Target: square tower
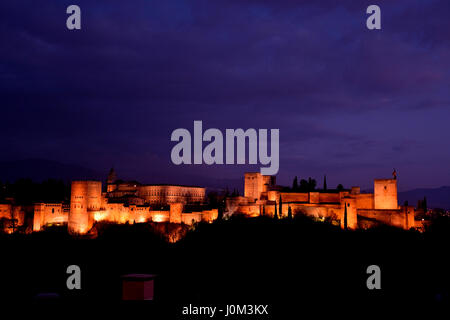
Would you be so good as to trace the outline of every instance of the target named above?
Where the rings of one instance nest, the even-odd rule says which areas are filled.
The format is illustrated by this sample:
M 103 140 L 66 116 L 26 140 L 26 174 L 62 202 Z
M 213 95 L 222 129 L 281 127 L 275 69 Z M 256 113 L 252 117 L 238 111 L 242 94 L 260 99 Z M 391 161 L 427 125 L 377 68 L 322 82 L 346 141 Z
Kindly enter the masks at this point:
M 259 200 L 261 197 L 261 193 L 268 192 L 271 186 L 275 185 L 276 181 L 274 176 L 261 175 L 261 174 L 257 172 L 255 173 L 245 173 L 244 196 L 252 199 L 253 200 Z
M 260 198 L 261 192 L 263 192 L 263 176 L 259 173 L 245 173 L 244 192 L 244 196 L 252 199 L 253 200 L 259 200 Z
M 375 179 L 374 184 L 374 205 L 375 209 L 398 209 L 397 188 L 397 179 Z

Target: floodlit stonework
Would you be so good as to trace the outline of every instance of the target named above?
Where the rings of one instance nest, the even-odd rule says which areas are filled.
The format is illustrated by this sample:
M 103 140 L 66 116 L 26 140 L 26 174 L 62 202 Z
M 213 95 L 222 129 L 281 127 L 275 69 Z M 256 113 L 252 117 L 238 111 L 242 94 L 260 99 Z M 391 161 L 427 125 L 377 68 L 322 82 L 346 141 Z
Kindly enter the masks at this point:
M 115 172 L 111 170 L 107 180 L 106 192 L 102 192 L 102 183 L 98 181 L 73 181 L 71 187 L 71 195 L 70 206 L 59 203 L 39 203 L 34 205 L 33 231 L 40 231 L 44 226 L 58 224 L 67 224 L 69 232 L 73 234 L 85 234 L 89 232 L 96 222 L 103 221 L 121 224 L 128 223 L 163 222 L 191 224 L 202 221 L 212 222 L 218 215 L 218 209 L 204 209 L 205 188 L 197 187 L 170 185 L 143 185 L 135 181 L 125 181 L 117 180 Z M 195 208 L 195 210 L 185 210 L 187 206 Z
M 293 214 L 303 213 L 321 220 L 330 219 L 338 223 L 344 228 L 345 214 L 347 218 L 347 228 L 352 229 L 369 227 L 375 225 L 383 224 L 408 229 L 415 227 L 415 209 L 411 206 L 399 206 L 397 198 L 397 179 L 375 179 L 374 184 L 374 193 L 361 193 L 359 187 L 353 187 L 349 190 L 318 190 L 311 192 L 285 192 L 282 187 L 275 185 L 275 177 L 263 176 L 259 173 L 246 173 L 244 180 L 244 197 L 237 197 L 226 199 L 226 214 L 240 213 L 252 217 L 263 215 L 273 216 L 277 206 L 277 215 L 281 217 L 287 217 L 289 208 Z M 280 198 L 282 205 L 282 212 L 279 211 Z
M 205 188 L 192 186 L 168 185 L 147 185 L 134 181 L 120 181 L 112 169 L 107 179 L 106 191 L 102 192 L 102 182 L 89 180 L 72 182 L 70 203 L 36 203 L 29 208 L 8 203 L 0 203 L 0 221 L 4 221 L 3 228 L 6 232 L 13 232 L 25 224 L 26 212 L 33 212 L 32 231 L 39 231 L 50 225 L 67 225 L 71 234 L 87 234 L 97 222 L 104 221 L 118 224 L 154 222 L 166 222 L 189 225 L 203 221 L 211 222 L 218 218 L 218 210 L 205 206 Z M 415 208 L 411 206 L 399 206 L 397 196 L 397 183 L 396 176 L 392 179 L 375 179 L 373 193 L 361 193 L 360 187 L 353 187 L 348 190 L 316 190 L 308 192 L 293 191 L 277 185 L 275 176 L 265 176 L 258 173 L 246 173 L 244 179 L 244 196 L 230 197 L 225 198 L 225 217 L 237 213 L 252 217 L 263 215 L 274 216 L 276 207 L 278 217 L 287 217 L 290 209 L 292 215 L 302 213 L 323 221 L 327 219 L 347 229 L 367 228 L 382 224 L 407 229 L 419 227 L 420 221 L 415 221 Z

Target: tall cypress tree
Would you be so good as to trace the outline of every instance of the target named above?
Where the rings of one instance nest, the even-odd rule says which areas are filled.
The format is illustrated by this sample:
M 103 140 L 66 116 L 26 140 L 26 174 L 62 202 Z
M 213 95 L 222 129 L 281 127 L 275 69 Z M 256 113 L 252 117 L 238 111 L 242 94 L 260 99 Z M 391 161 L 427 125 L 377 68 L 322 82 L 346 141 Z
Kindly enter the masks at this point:
M 326 175 L 324 176 L 324 180 L 323 189 L 326 190 L 327 190 L 327 184 Z
M 292 190 L 295 191 L 298 189 L 298 179 L 296 175 L 293 181 L 293 183 Z
M 277 204 L 275 200 L 275 206 L 274 204 L 275 208 L 274 215 L 274 219 L 278 219 L 277 208 Z
M 292 219 L 292 211 L 290 205 L 288 208 L 288 219 Z
M 344 211 L 344 230 L 347 230 L 348 229 L 347 222 L 347 205 L 348 204 L 344 203 L 345 208 Z
M 223 213 L 224 209 L 222 204 L 221 203 L 218 207 L 218 213 L 217 220 L 219 220 L 219 221 L 223 219 Z
M 279 213 L 281 219 L 283 217 L 282 208 L 282 199 L 280 194 L 279 199 Z

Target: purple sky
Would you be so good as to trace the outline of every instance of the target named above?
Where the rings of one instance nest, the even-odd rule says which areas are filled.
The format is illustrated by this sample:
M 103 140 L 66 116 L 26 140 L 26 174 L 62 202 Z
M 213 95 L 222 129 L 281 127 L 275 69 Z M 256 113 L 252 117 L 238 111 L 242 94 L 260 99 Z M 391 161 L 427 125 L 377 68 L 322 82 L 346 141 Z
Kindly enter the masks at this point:
M 294 174 L 301 178 L 314 177 L 322 184 L 323 175 L 327 174 L 329 187 L 334 187 L 340 183 L 371 188 L 373 178 L 389 177 L 394 166 L 398 170 L 400 189 L 450 185 L 449 121 L 450 117 L 450 0 L 306 1 L 207 0 L 199 1 L 55 1 L 16 1 L 0 2 L 0 34 L 1 160 L 41 158 L 77 164 L 103 171 L 114 165 L 122 178 L 135 178 L 144 182 L 188 183 L 197 178 L 240 179 L 246 170 L 258 171 L 260 166 L 175 166 L 170 163 L 171 131 L 181 127 L 193 130 L 193 120 L 202 120 L 204 128 L 280 128 L 280 168 L 278 182 L 290 185 Z M 369 31 L 365 26 L 367 5 L 377 3 L 382 9 L 382 31 Z M 77 3 L 82 9 L 82 31 L 66 30 L 66 6 Z

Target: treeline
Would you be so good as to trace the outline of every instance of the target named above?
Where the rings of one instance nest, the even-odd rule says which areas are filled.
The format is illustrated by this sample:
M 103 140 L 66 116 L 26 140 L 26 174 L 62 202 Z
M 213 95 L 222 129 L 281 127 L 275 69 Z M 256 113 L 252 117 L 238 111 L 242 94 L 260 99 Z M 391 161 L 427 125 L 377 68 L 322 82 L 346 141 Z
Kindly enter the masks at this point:
M 294 177 L 293 183 L 291 188 L 287 188 L 291 191 L 298 192 L 311 192 L 317 190 L 317 182 L 314 178 L 313 180 L 310 176 L 307 180 L 302 178 L 299 182 L 297 176 Z M 323 185 L 321 190 L 328 190 L 326 176 L 324 176 L 324 178 Z M 343 184 L 339 184 L 336 188 L 337 189 L 330 189 L 333 190 L 337 190 L 339 191 L 344 190 Z

